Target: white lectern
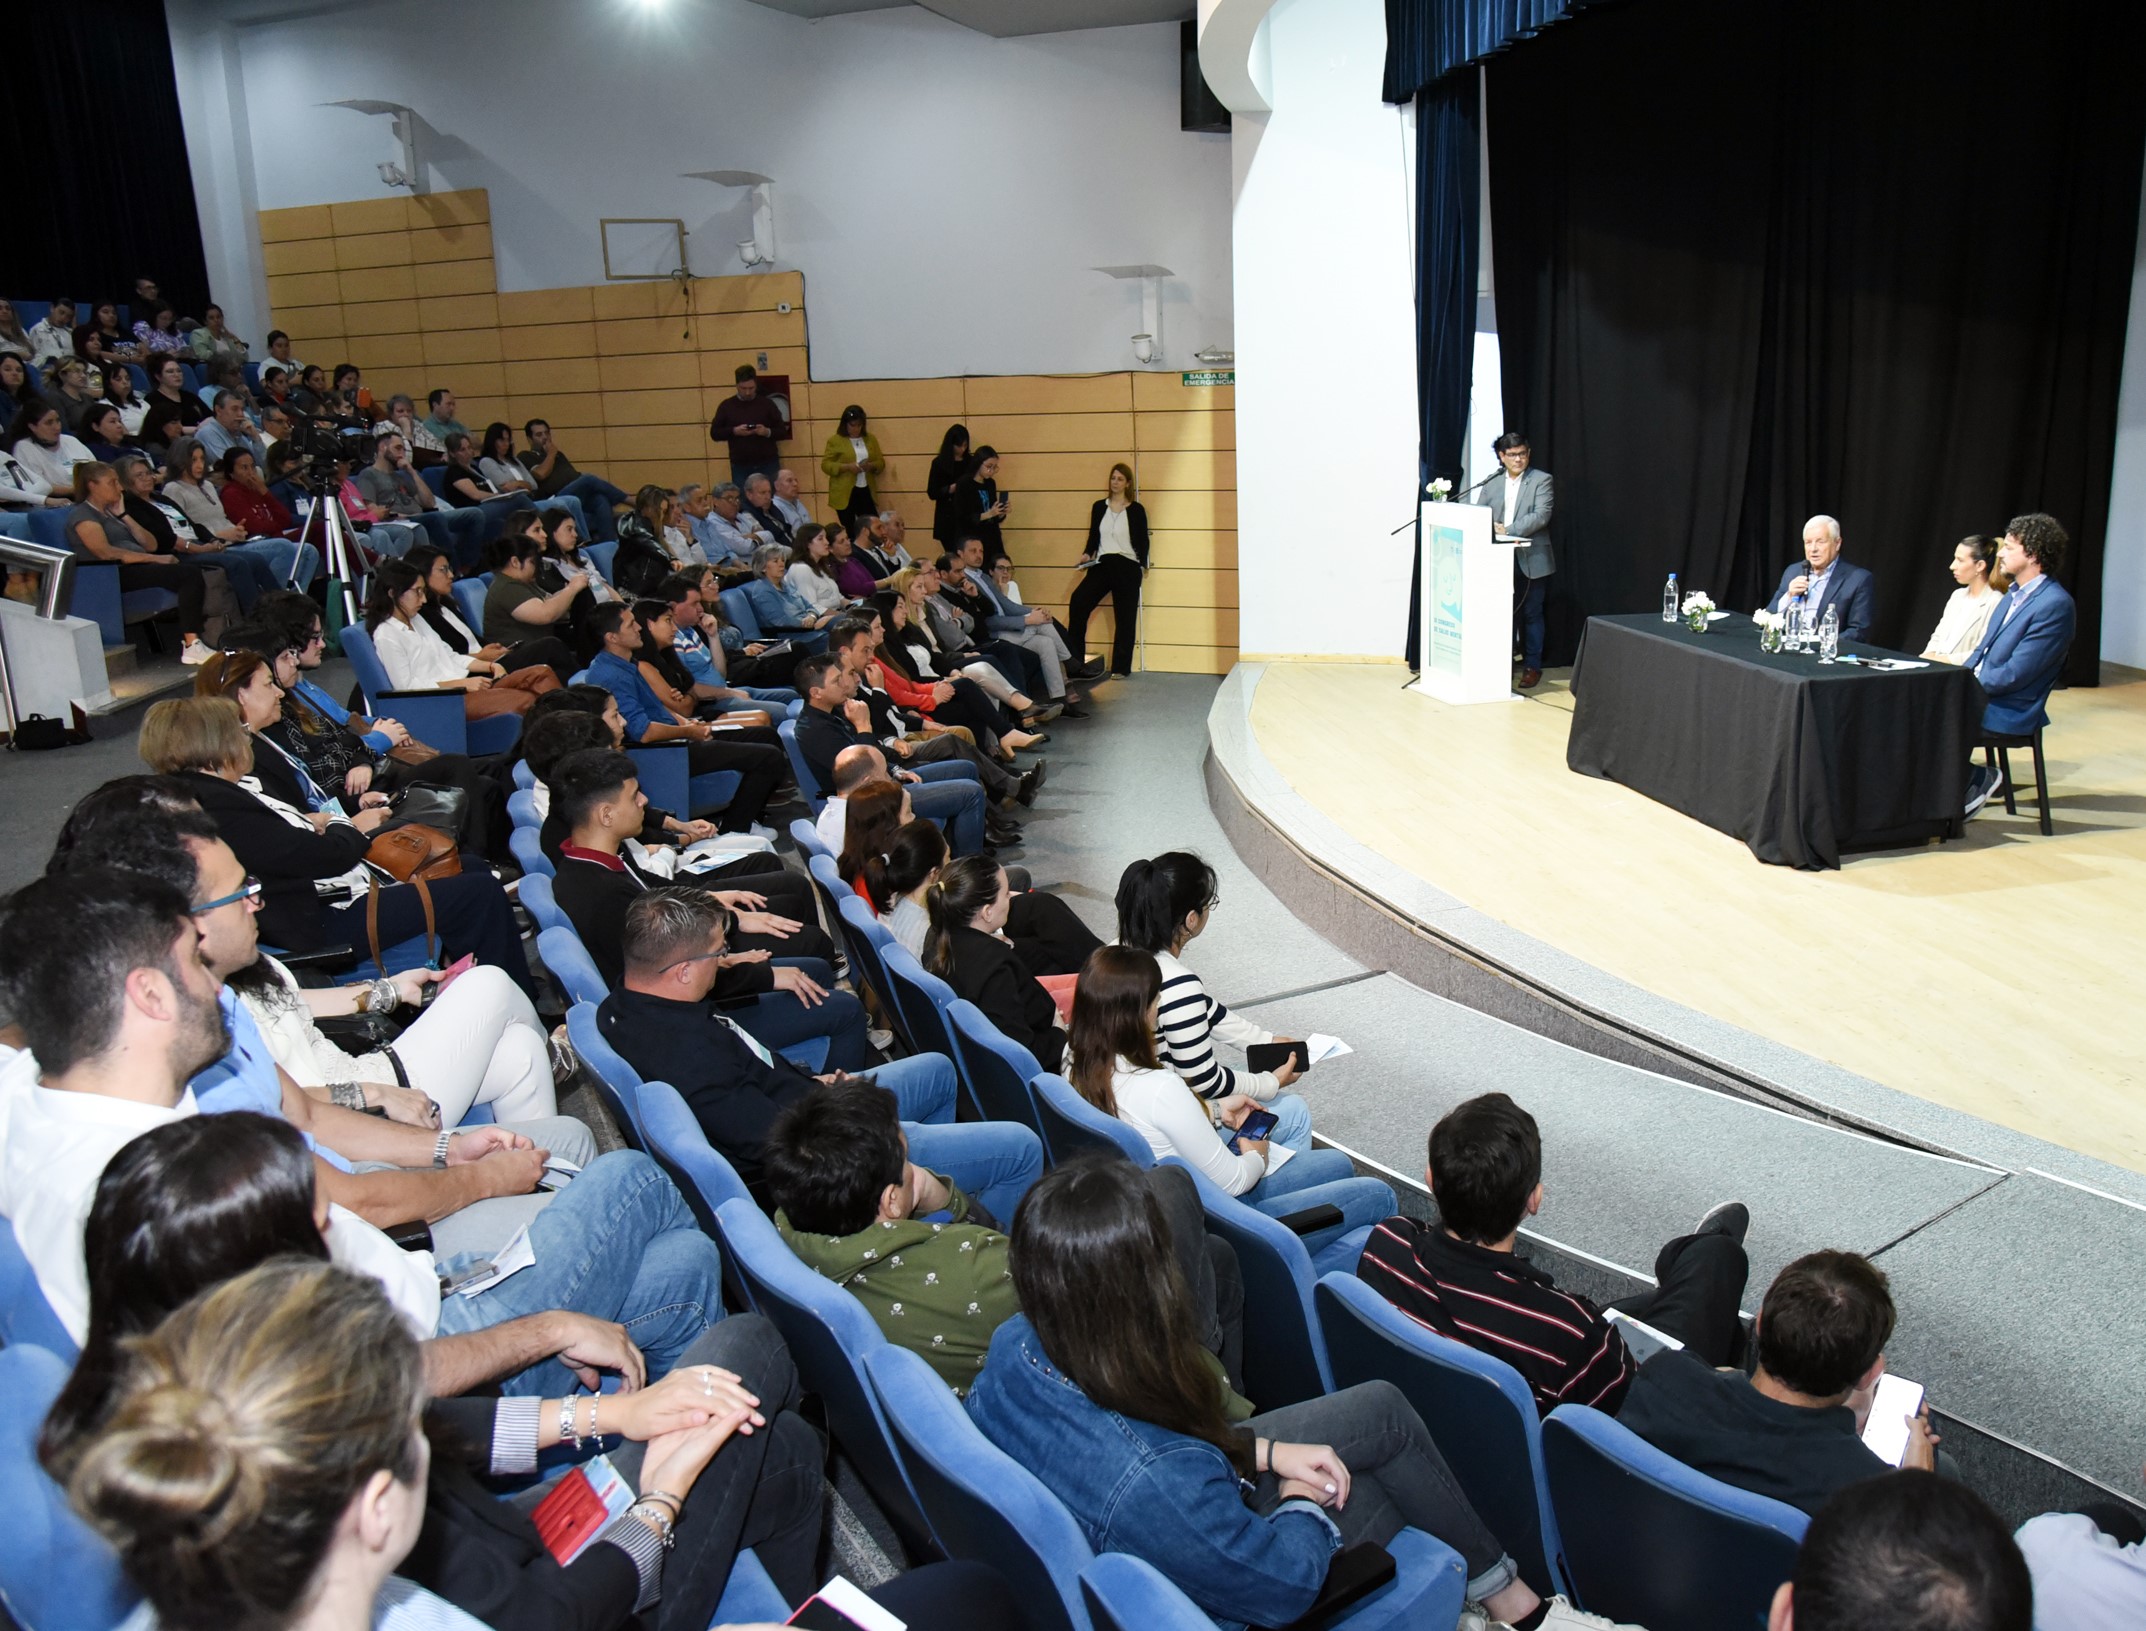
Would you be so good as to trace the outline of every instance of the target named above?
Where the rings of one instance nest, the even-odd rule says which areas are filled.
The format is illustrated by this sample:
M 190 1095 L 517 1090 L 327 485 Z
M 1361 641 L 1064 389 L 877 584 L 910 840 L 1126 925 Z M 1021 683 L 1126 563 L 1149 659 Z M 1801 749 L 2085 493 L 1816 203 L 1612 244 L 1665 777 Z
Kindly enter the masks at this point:
M 1513 547 L 1521 541 L 1496 538 L 1490 506 L 1433 501 L 1423 504 L 1421 531 L 1421 608 L 1419 692 L 1457 705 L 1519 699 L 1512 689 L 1513 613 Z

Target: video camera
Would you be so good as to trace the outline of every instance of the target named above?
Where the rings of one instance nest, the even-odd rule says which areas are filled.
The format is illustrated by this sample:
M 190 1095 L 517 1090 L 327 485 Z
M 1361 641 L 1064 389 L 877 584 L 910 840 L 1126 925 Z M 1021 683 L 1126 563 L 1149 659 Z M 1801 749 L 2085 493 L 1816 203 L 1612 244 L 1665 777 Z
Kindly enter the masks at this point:
M 294 420 L 287 443 L 292 457 L 290 476 L 308 491 L 317 494 L 334 494 L 340 486 L 337 464 L 346 461 L 352 470 L 362 469 L 375 458 L 377 437 L 370 429 L 354 425 L 332 425 L 305 418 Z

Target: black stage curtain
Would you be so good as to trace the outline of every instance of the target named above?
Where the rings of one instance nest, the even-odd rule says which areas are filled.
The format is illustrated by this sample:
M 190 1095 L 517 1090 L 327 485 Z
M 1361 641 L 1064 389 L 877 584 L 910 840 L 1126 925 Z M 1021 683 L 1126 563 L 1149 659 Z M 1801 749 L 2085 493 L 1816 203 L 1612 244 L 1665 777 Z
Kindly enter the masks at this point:
M 108 299 L 129 306 L 135 277 L 150 276 L 181 314 L 198 316 L 210 296 L 164 8 L 160 0 L 76 0 L 20 17 L 10 32 L 9 93 L 0 97 L 1 149 L 15 154 L 6 195 L 10 224 L 0 294 L 19 299 Z
M 1953 586 L 1946 569 L 1954 543 L 2030 510 L 2054 513 L 2074 538 L 2061 577 L 2081 607 L 2067 678 L 2093 684 L 2097 670 L 2101 564 L 2146 134 L 2146 7 L 2054 0 L 1646 0 L 1584 12 L 1486 68 L 1496 289 L 1506 411 L 1558 482 L 1551 660 L 1569 661 L 1584 616 L 1657 605 L 1666 572 L 1740 610 L 1759 604 L 1800 549 L 1801 523 L 1814 512 L 1840 519 L 1847 558 L 1877 572 L 1876 643 L 1918 650 Z

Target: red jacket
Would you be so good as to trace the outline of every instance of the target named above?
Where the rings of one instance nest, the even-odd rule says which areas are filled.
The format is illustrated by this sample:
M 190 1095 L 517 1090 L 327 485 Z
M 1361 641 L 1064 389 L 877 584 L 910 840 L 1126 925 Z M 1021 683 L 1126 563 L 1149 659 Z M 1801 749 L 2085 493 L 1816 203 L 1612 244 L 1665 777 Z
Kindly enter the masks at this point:
M 244 528 L 250 537 L 275 537 L 290 538 L 296 535 L 297 523 L 288 508 L 270 492 L 256 492 L 236 481 L 226 481 L 221 488 L 221 502 L 226 514 L 234 524 Z
M 898 706 L 915 710 L 929 716 L 933 714 L 936 704 L 933 684 L 920 684 L 907 679 L 890 664 L 880 661 L 877 665 L 881 676 L 881 686 Z

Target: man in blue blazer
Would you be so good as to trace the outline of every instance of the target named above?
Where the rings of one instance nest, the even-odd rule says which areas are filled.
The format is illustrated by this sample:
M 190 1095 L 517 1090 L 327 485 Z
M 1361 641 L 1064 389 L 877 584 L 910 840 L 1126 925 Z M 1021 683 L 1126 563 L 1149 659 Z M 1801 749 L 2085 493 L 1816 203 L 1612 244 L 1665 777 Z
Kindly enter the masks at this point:
M 1867 639 L 1874 606 L 1874 577 L 1870 571 L 1841 560 L 1842 538 L 1839 523 L 1832 516 L 1816 515 L 1803 528 L 1804 563 L 1785 568 L 1779 588 L 1767 609 L 1784 616 L 1799 601 L 1809 612 L 1814 631 L 1829 608 L 1837 610 L 1839 636 L 1843 641 Z
M 1999 551 L 1999 564 L 2013 581 L 1990 616 L 1982 639 L 1964 665 L 1980 679 L 1988 699 L 1982 729 L 1989 735 L 2027 736 L 2048 723 L 2045 702 L 2061 672 L 2077 624 L 2074 599 L 2052 575 L 2069 543 L 2068 534 L 2054 518 L 2037 512 L 2011 520 Z M 2003 787 L 2001 771 L 1977 764 L 1970 775 L 1966 813 L 1972 815 Z

